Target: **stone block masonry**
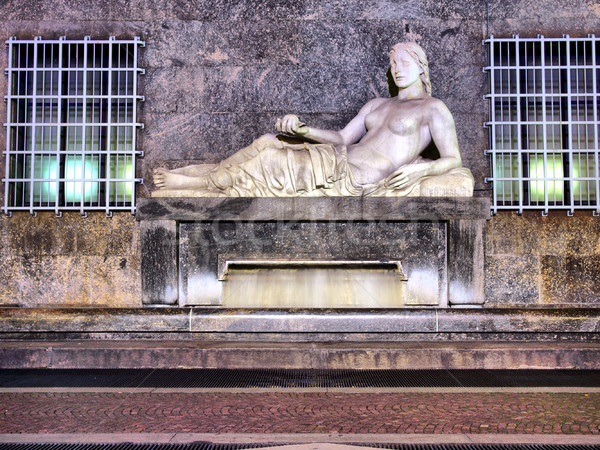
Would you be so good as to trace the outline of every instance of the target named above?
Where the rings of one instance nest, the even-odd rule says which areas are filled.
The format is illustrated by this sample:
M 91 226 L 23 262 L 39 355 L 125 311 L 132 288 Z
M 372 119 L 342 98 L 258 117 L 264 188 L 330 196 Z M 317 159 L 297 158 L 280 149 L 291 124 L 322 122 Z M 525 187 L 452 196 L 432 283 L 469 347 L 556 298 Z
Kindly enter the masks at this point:
M 53 0 L 20 1 L 10 0 L 0 3 L 0 36 L 67 38 L 141 37 L 147 44 L 139 59 L 147 74 L 140 78 L 140 92 L 146 99 L 139 112 L 146 129 L 138 131 L 139 149 L 145 152 L 136 175 L 146 180 L 138 189 L 138 197 L 147 197 L 153 188 L 151 172 L 157 166 L 172 168 L 194 163 L 212 163 L 223 159 L 265 132 L 273 131 L 274 119 L 288 112 L 298 113 L 305 122 L 323 128 L 340 128 L 371 98 L 388 95 L 386 52 L 392 44 L 404 40 L 415 40 L 428 51 L 434 95 L 445 102 L 455 117 L 463 162 L 475 175 L 477 195 L 487 196 L 489 163 L 483 152 L 489 146 L 485 129 L 487 80 L 481 69 L 486 63 L 485 47 L 480 42 L 488 34 L 534 36 L 586 35 L 597 31 L 599 12 L 595 3 L 587 0 L 530 1 L 468 0 L 454 2 L 430 0 L 324 2 L 319 0 L 233 1 L 110 0 L 105 2 Z M 0 304 L 28 306 L 142 306 L 139 224 L 127 213 L 118 213 L 111 220 L 96 212 L 85 219 L 71 213 L 59 219 L 41 213 L 35 219 L 24 213 L 0 219 Z M 502 213 L 488 221 L 485 262 L 485 299 L 487 305 L 600 305 L 596 265 L 600 252 L 598 219 L 579 214 L 569 219 L 561 213 L 544 219 L 538 215 Z M 6 76 L 0 74 L 0 97 L 6 94 Z M 6 105 L 0 101 L 0 122 L 6 122 Z M 6 134 L 0 131 L 0 148 L 5 148 Z M 6 56 L 0 58 L 0 73 L 6 66 Z M 5 172 L 4 159 L 0 159 L 0 174 Z M 0 189 L 0 201 L 4 201 L 4 189 Z

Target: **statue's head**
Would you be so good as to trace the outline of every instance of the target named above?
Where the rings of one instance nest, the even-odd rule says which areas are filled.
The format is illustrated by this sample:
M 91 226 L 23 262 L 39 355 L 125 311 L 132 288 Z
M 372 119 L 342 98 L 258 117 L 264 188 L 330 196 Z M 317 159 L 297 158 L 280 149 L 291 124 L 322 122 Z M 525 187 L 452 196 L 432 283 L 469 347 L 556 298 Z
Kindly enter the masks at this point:
M 431 95 L 432 91 L 431 83 L 429 75 L 429 70 L 427 58 L 424 49 L 414 42 L 402 42 L 393 46 L 389 54 L 390 59 L 394 53 L 403 51 L 410 56 L 422 71 L 420 78 L 425 91 L 429 95 Z

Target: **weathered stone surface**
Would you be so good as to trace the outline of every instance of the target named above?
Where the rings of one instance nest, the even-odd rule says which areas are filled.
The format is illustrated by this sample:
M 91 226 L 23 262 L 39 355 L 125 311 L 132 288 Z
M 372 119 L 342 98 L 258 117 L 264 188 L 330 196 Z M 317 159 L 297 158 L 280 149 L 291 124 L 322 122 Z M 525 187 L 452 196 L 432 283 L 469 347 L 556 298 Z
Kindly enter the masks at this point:
M 279 20 L 301 19 L 304 15 L 306 2 L 271 0 L 266 1 L 230 0 L 190 0 L 183 2 L 176 2 L 168 0 L 120 0 L 111 2 L 115 5 L 111 10 L 111 20 L 136 20 L 147 21 L 181 19 L 179 20 L 225 21 L 230 20 L 234 21 Z
M 183 115 L 178 114 L 158 115 L 150 115 L 146 123 L 147 128 L 153 127 L 143 135 L 142 141 L 148 150 L 147 157 L 144 162 L 151 160 L 166 161 L 202 161 L 206 163 L 216 163 L 240 149 L 250 145 L 253 139 L 268 132 L 273 132 L 276 116 L 269 114 L 228 114 L 205 114 Z M 152 176 L 151 172 L 145 170 L 145 177 L 150 183 Z M 247 126 L 248 122 L 253 123 L 253 127 Z M 179 162 L 177 166 L 181 166 L 185 163 Z
M 177 259 L 178 251 L 177 226 L 175 221 L 163 220 L 145 221 L 141 223 L 141 272 L 142 300 L 143 304 L 176 304 L 178 296 L 178 282 Z
M 67 213 L 59 219 L 52 213 L 43 212 L 34 217 L 28 214 L 17 213 L 11 218 L 3 217 L 0 222 L 3 247 L 3 262 L 0 266 L 0 270 L 6 282 L 0 295 L 1 303 L 10 304 L 16 303 L 29 306 L 45 304 L 63 305 L 138 305 L 140 300 L 139 275 L 138 225 L 130 213 L 115 213 L 111 219 L 104 215 L 92 214 L 86 219 L 77 213 Z
M 146 95 L 151 95 L 156 84 L 169 83 L 156 89 L 166 95 L 164 108 L 157 99 L 148 104 L 149 112 L 158 112 L 167 113 L 176 111 L 184 113 L 225 113 L 279 111 L 294 112 L 300 114 L 307 112 L 317 112 L 334 113 L 350 111 L 357 112 L 364 103 L 376 96 L 367 91 L 368 87 L 360 71 L 349 69 L 342 71 L 333 69 L 317 70 L 310 68 L 291 68 L 287 66 L 273 68 L 254 66 L 216 66 L 196 69 L 190 68 L 175 71 L 175 69 L 158 69 L 151 73 L 145 88 Z M 385 81 L 385 68 L 378 77 Z M 169 86 L 176 87 L 179 82 L 179 88 L 171 90 Z M 225 135 L 232 130 L 221 130 Z M 190 84 L 188 80 L 193 77 L 194 81 Z
M 468 344 L 444 343 L 410 343 L 394 344 L 377 342 L 366 344 L 348 343 L 326 344 L 303 343 L 224 343 L 218 342 L 196 343 L 176 341 L 167 341 L 162 343 L 142 342 L 48 342 L 32 343 L 24 347 L 22 343 L 4 343 L 0 351 L 0 367 L 5 368 L 147 368 L 269 369 L 346 369 L 350 367 L 357 369 L 471 369 L 599 369 L 599 344 L 547 343 L 472 343 Z
M 112 2 L 110 14 L 111 20 L 141 20 L 145 21 L 177 19 L 186 20 L 262 20 L 267 19 L 278 20 L 346 20 L 350 19 L 367 20 L 378 20 L 382 19 L 395 20 L 433 18 L 449 19 L 460 18 L 484 19 L 486 11 L 485 4 L 478 0 L 456 2 L 448 1 L 429 1 L 408 0 L 401 3 L 390 0 L 350 0 L 339 0 L 324 2 L 318 0 L 302 1 L 284 1 L 280 0 L 260 1 L 237 0 L 229 1 L 192 0 L 185 2 L 175 2 L 164 0 L 139 0 L 129 1 L 121 0 Z
M 215 220 L 224 221 L 356 221 L 429 221 L 471 219 L 489 219 L 489 198 L 408 198 L 346 197 L 314 198 L 299 198 L 162 198 L 140 199 L 136 219 L 141 221 L 158 220 L 201 221 Z
M 5 21 L 28 20 L 41 20 L 47 15 L 47 8 L 45 0 L 33 0 L 25 3 L 17 0 L 8 0 L 0 4 L 0 15 Z
M 482 125 L 486 118 L 486 114 L 482 113 L 473 113 L 457 112 L 453 114 L 456 126 L 459 145 L 461 152 L 463 167 L 469 168 L 473 174 L 475 182 L 474 188 L 477 196 L 477 191 L 489 188 L 489 184 L 484 183 L 485 178 L 489 177 L 490 171 L 489 158 L 482 157 L 483 149 L 489 147 L 487 133 Z
M 286 111 L 278 112 L 254 113 L 170 114 L 146 114 L 144 120 L 146 127 L 140 135 L 140 145 L 147 149 L 145 158 L 139 162 L 144 164 L 143 176 L 150 186 L 152 179 L 152 169 L 158 166 L 163 166 L 170 169 L 196 163 L 217 163 L 240 149 L 250 145 L 252 141 L 263 134 L 275 132 L 275 120 L 288 112 Z M 302 119 L 320 128 L 330 129 L 335 128 L 340 129 L 351 119 L 355 112 L 338 115 L 331 114 L 301 114 Z
M 6 238 L 11 252 L 28 256 L 63 255 L 126 255 L 134 251 L 137 247 L 134 216 L 127 213 L 117 213 L 111 218 L 98 214 L 94 214 L 85 219 L 79 213 L 67 213 L 62 217 L 56 217 L 52 212 L 40 212 L 36 217 L 26 214 L 15 214 L 11 219 L 6 219 L 2 222 L 5 227 Z
M 511 212 L 503 212 L 494 216 L 489 236 L 494 254 L 539 255 L 591 255 L 600 254 L 600 224 L 596 218 L 587 213 L 581 212 L 567 219 L 563 211 L 557 211 L 544 218 L 539 212 L 524 212 L 521 216 Z
M 597 283 L 592 263 L 600 256 L 600 237 L 598 220 L 589 213 L 578 213 L 573 217 L 567 218 L 564 212 L 554 212 L 545 217 L 536 212 L 526 212 L 521 215 L 509 212 L 503 212 L 493 216 L 488 228 L 488 253 L 486 269 L 486 297 L 488 302 L 508 304 L 521 303 L 598 303 L 600 297 L 594 283 Z
M 447 232 L 448 236 L 448 251 L 447 256 L 448 278 L 448 301 L 450 305 L 472 305 L 484 303 L 484 252 L 485 224 L 484 220 L 457 220 L 448 222 Z
M 138 253 L 132 253 L 127 256 L 94 257 L 89 259 L 90 269 L 90 291 L 89 295 L 91 304 L 100 305 L 123 306 L 140 306 L 142 297 L 140 273 L 140 258 Z
M 487 102 L 481 98 L 487 91 L 487 76 L 480 71 L 486 63 L 486 47 L 480 43 L 487 33 L 487 13 L 489 5 L 489 32 L 499 37 L 511 35 L 561 37 L 565 32 L 575 37 L 597 32 L 599 9 L 591 0 L 559 0 L 551 2 L 482 0 L 448 1 L 337 0 L 333 1 L 227 0 L 113 0 L 93 3 L 76 0 L 8 0 L 0 3 L 0 35 L 5 36 L 57 38 L 63 34 L 71 38 L 140 37 L 148 43 L 139 58 L 149 75 L 140 78 L 141 93 L 148 99 L 139 110 L 147 128 L 139 132 L 139 148 L 147 153 L 146 160 L 140 160 L 143 175 L 149 182 L 154 166 L 177 167 L 192 162 L 214 163 L 249 143 L 254 138 L 272 130 L 272 121 L 283 113 L 298 112 L 306 122 L 322 128 L 341 128 L 367 99 L 389 95 L 385 74 L 389 46 L 402 39 L 416 40 L 428 51 L 434 95 L 444 100 L 455 117 L 463 161 L 475 175 L 476 189 L 490 188 L 482 182 L 488 174 L 487 135 L 481 125 L 487 114 Z M 86 219 L 66 214 L 61 220 L 42 213 L 35 219 L 24 213 L 0 220 L 0 240 L 2 251 L 0 299 L 3 303 L 72 302 L 90 304 L 89 290 L 96 275 L 104 301 L 120 305 L 138 301 L 121 289 L 138 284 L 137 251 L 139 235 L 131 215 L 107 222 L 101 213 L 93 213 Z M 536 212 L 522 214 L 499 213 L 488 223 L 486 302 L 504 305 L 577 302 L 600 304 L 594 284 L 595 275 L 588 263 L 600 255 L 599 220 L 579 213 L 569 219 L 561 212 L 543 218 Z M 0 76 L 0 97 L 5 95 L 7 76 Z M 106 284 L 112 276 L 121 281 L 114 291 Z M 4 102 L 0 102 L 0 123 L 6 122 Z M 75 277 L 64 286 L 57 284 L 66 274 Z M 46 277 L 50 289 L 44 289 L 38 277 Z M 0 133 L 0 149 L 5 147 L 5 133 Z M 150 183 L 138 190 L 146 196 Z M 0 173 L 4 173 L 4 158 L 0 159 Z M 119 268 L 125 258 L 126 271 Z
M 407 278 L 405 304 L 416 305 L 436 305 L 446 303 L 446 232 L 444 223 L 332 222 L 229 222 L 180 223 L 179 228 L 180 243 L 179 250 L 179 301 L 181 305 L 201 305 L 222 304 L 221 288 L 218 276 L 225 261 L 234 259 L 253 260 L 326 260 L 377 261 L 400 260 Z M 248 308 L 257 307 L 260 300 L 248 298 Z M 377 299 L 369 298 L 368 304 L 378 304 Z M 365 295 L 372 295 L 365 285 Z
M 492 308 L 484 309 L 470 308 L 438 311 L 438 332 L 448 332 L 452 330 L 461 330 L 461 332 L 517 332 L 527 330 L 533 333 L 541 333 L 545 332 L 564 333 L 587 330 L 593 332 L 600 329 L 600 325 L 597 320 L 598 309 L 574 308 L 558 308 L 554 309 L 534 308 Z
M 77 247 L 76 230 L 80 215 L 70 215 L 70 218 L 75 219 L 76 223 L 58 218 L 53 213 L 43 212 L 34 217 L 29 214 L 15 214 L 12 218 L 3 220 L 1 225 L 4 225 L 3 234 L 6 238 L 10 250 L 12 254 L 27 256 L 63 255 L 67 254 L 72 255 L 76 253 Z
M 523 230 L 536 236 L 536 241 L 530 238 L 539 250 L 540 254 L 558 256 L 562 255 L 573 256 L 600 255 L 600 222 L 597 218 L 590 215 L 579 214 L 566 221 L 560 212 L 545 218 L 538 215 L 528 217 L 528 230 Z
M 596 308 L 482 308 L 445 309 L 417 308 L 373 311 L 339 310 L 307 310 L 289 311 L 187 308 L 0 308 L 0 331 L 4 334 L 30 332 L 78 333 L 84 330 L 90 333 L 105 333 L 105 339 L 121 339 L 124 333 L 130 332 L 162 341 L 161 333 L 187 333 L 190 340 L 195 337 L 189 333 L 230 333 L 231 339 L 238 341 L 259 330 L 266 333 L 279 333 L 280 340 L 287 339 L 287 333 L 339 333 L 351 340 L 366 341 L 360 337 L 375 333 L 383 333 L 378 338 L 371 336 L 368 340 L 384 341 L 388 332 L 395 340 L 404 341 L 403 335 L 410 340 L 411 335 L 420 336 L 423 341 L 443 340 L 440 334 L 474 333 L 482 340 L 487 340 L 482 333 L 492 333 L 492 340 L 497 339 L 493 333 L 507 333 L 511 340 L 520 340 L 517 334 L 527 330 L 534 334 L 527 339 L 534 339 L 537 333 L 555 333 L 555 341 L 561 334 L 576 333 L 596 333 L 600 331 L 600 310 Z
M 445 19 L 452 18 L 483 18 L 485 13 L 485 4 L 477 0 L 471 0 L 458 2 L 444 1 L 430 1 L 408 0 L 400 3 L 392 0 L 371 0 L 367 1 L 355 0 L 337 0 L 325 2 L 317 0 L 310 0 L 307 4 L 306 14 L 312 19 L 321 20 L 373 19 L 393 19 L 397 20 L 410 19 L 439 18 Z
M 546 304 L 567 303 L 598 303 L 600 298 L 600 255 L 590 256 L 555 256 L 543 255 L 541 259 L 541 302 Z
M 21 263 L 19 259 L 13 256 L 4 256 L 4 254 L 0 260 L 0 273 L 2 276 L 3 281 L 0 285 L 0 305 L 17 305 L 21 297 L 20 294 L 20 286 L 22 282 L 21 275 Z
M 442 19 L 472 19 L 481 21 L 485 20 L 487 12 L 486 3 L 480 0 L 464 0 L 460 1 L 446 0 L 441 0 L 439 1 L 425 2 L 427 13 L 434 17 L 438 17 Z
M 141 66 L 156 67 L 194 67 L 200 65 L 210 66 L 217 65 L 239 66 L 244 65 L 293 65 L 298 63 L 297 31 L 298 21 L 278 21 L 266 20 L 254 23 L 249 27 L 247 23 L 229 20 L 216 22 L 194 21 L 168 21 L 152 23 L 144 38 L 151 43 L 144 52 L 140 61 Z
M 6 30 L 6 36 L 15 36 L 21 39 L 33 39 L 37 36 L 42 36 L 46 39 L 57 39 L 63 36 L 67 36 L 71 39 L 82 39 L 86 36 L 96 36 L 95 29 L 95 22 L 81 20 L 42 20 L 38 21 L 32 20 L 18 20 L 5 22 Z M 105 39 L 108 35 L 103 36 Z
M 489 3 L 489 12 L 492 19 L 510 18 L 524 20 L 536 20 L 542 23 L 550 19 L 576 18 L 583 22 L 584 21 L 597 19 L 600 12 L 596 3 L 589 0 L 555 0 L 551 2 L 538 2 L 534 0 L 520 0 L 508 2 L 501 0 L 491 0 Z
M 77 230 L 77 253 L 87 255 L 118 256 L 128 257 L 134 255 L 137 251 L 139 244 L 138 240 L 139 236 L 134 224 L 136 219 L 132 214 L 125 212 L 120 213 L 114 213 L 112 217 L 107 217 L 103 214 L 96 214 L 90 215 L 86 218 L 74 216 L 78 223 Z M 99 245 L 102 241 L 103 245 Z
M 385 82 L 385 72 L 389 64 L 388 53 L 392 45 L 396 44 L 399 40 L 390 42 L 375 31 L 380 31 L 379 22 L 361 20 L 357 21 L 311 21 L 302 22 L 299 27 L 299 46 L 301 50 L 299 62 L 303 67 L 322 68 L 324 61 L 331 60 L 335 65 L 332 69 L 343 71 L 348 70 L 371 75 L 375 73 L 377 67 L 381 68 L 380 74 L 381 82 L 377 83 L 377 89 L 374 93 L 379 93 Z M 364 82 L 368 80 L 360 80 Z
M 90 267 L 87 258 L 82 256 L 22 256 L 20 260 L 19 286 L 18 297 L 12 300 L 11 303 L 18 303 L 24 306 L 47 305 L 76 305 L 81 304 L 90 305 L 89 286 L 89 273 Z
M 485 271 L 486 284 L 485 285 L 485 296 L 487 305 L 494 305 L 499 304 L 503 305 L 532 304 L 538 303 L 540 298 L 539 286 L 540 278 L 539 258 L 532 256 L 492 255 L 488 254 L 486 258 Z
M 586 36 L 597 31 L 597 27 L 593 20 L 583 20 L 578 16 L 561 16 L 554 14 L 540 14 L 540 16 L 535 18 L 528 17 L 524 18 L 510 18 L 494 20 L 490 21 L 490 34 L 499 37 L 509 37 L 515 34 L 525 37 L 536 37 L 539 33 L 549 38 L 560 38 L 565 34 L 569 34 L 574 37 L 577 36 Z
M 263 332 L 310 333 L 319 332 L 352 333 L 432 333 L 436 331 L 436 315 L 430 310 L 398 310 L 393 313 L 368 311 L 359 313 L 355 311 L 344 312 L 338 311 L 315 312 L 314 310 L 298 311 L 292 314 L 278 311 L 239 311 L 233 314 L 226 314 L 211 312 L 195 309 L 190 317 L 190 326 L 193 332 L 223 332 L 234 333 Z
M 0 308 L 0 330 L 4 331 L 39 332 L 47 331 L 58 332 L 74 332 L 78 331 L 118 333 L 125 332 L 176 332 L 189 331 L 189 310 L 169 308 L 151 309 L 143 308 L 5 308 Z
M 530 255 L 536 253 L 539 245 L 537 234 L 540 230 L 539 228 L 535 229 L 531 227 L 530 221 L 537 221 L 542 216 L 537 212 L 526 212 L 522 215 L 518 215 L 513 212 L 503 211 L 493 216 L 490 225 L 488 239 L 490 242 L 490 254 L 497 255 Z M 538 222 L 541 226 L 543 222 Z

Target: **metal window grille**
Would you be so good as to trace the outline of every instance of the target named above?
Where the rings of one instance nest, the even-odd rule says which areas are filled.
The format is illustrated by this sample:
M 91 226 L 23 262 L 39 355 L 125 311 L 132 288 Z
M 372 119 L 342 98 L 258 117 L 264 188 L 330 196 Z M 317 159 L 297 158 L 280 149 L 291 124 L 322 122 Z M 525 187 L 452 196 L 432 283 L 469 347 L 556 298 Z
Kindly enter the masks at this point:
M 484 69 L 489 75 L 490 86 L 489 103 L 489 120 L 485 125 L 489 128 L 490 149 L 485 152 L 491 156 L 492 177 L 485 179 L 493 184 L 493 212 L 504 209 L 518 210 L 537 209 L 546 214 L 551 209 L 566 209 L 571 216 L 575 209 L 592 209 L 597 216 L 600 211 L 598 198 L 600 191 L 599 162 L 600 110 L 600 41 L 593 35 L 583 38 L 571 38 L 566 35 L 559 39 L 511 37 L 499 39 L 492 36 L 484 41 L 489 51 L 489 66 Z
M 137 102 L 144 99 L 137 95 L 137 77 L 144 70 L 137 67 L 138 49 L 145 44 L 138 38 L 131 40 L 91 40 L 88 36 L 82 40 L 44 40 L 38 37 L 33 40 L 19 40 L 13 37 L 7 41 L 8 50 L 7 131 L 6 147 L 4 212 L 8 214 L 16 210 L 26 210 L 33 214 L 41 210 L 54 210 L 58 216 L 64 210 L 78 210 L 83 215 L 92 210 L 104 210 L 108 216 L 115 210 L 128 210 L 135 213 L 135 183 L 143 180 L 135 178 L 136 156 L 141 154 L 136 148 L 136 130 L 143 125 L 137 122 Z

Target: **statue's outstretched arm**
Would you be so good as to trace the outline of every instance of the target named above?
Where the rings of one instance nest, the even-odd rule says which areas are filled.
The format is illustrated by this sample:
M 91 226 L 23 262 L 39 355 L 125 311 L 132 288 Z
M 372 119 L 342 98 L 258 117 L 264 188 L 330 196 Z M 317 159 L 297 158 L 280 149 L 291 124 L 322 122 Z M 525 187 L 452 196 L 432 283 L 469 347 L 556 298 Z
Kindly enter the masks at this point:
M 366 133 L 365 119 L 367 114 L 371 112 L 376 106 L 382 103 L 385 99 L 379 98 L 371 101 L 361 108 L 359 112 L 343 129 L 338 131 L 332 130 L 326 130 L 313 127 L 309 127 L 302 123 L 296 115 L 287 115 L 282 119 L 278 119 L 276 126 L 277 130 L 292 135 L 305 138 L 320 143 L 326 143 L 336 145 L 348 145 L 358 142 Z

